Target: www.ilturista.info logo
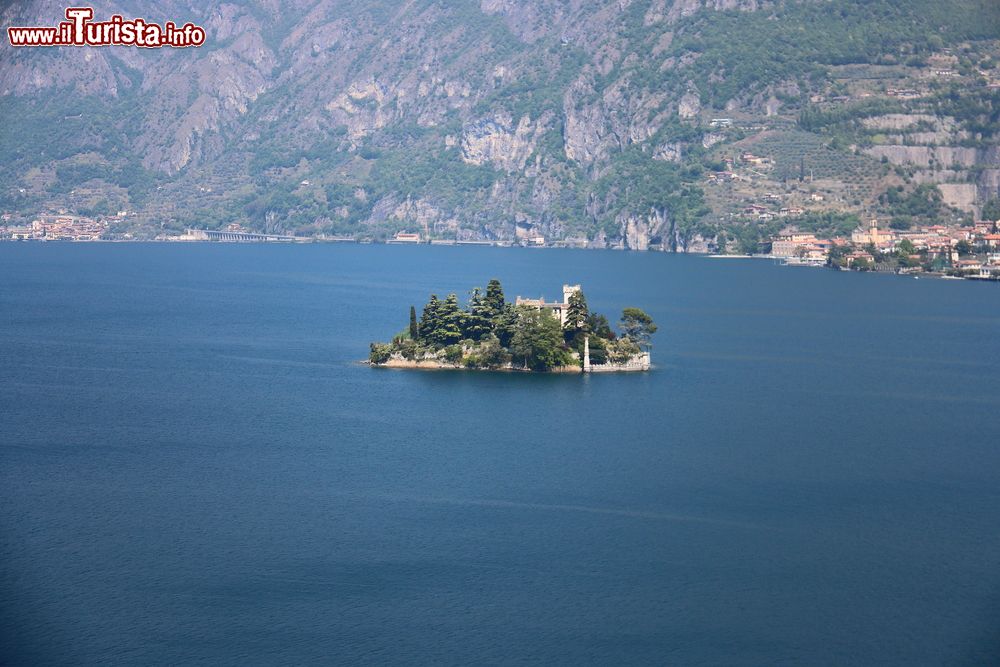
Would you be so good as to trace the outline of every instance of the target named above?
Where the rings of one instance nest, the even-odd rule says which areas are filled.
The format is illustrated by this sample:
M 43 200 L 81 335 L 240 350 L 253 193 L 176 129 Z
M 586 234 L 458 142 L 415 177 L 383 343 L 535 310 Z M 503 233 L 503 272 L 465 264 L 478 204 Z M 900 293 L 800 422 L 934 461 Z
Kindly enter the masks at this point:
M 206 33 L 203 28 L 189 22 L 179 27 L 171 20 L 162 25 L 139 18 L 127 20 L 119 15 L 113 15 L 109 21 L 92 22 L 94 11 L 89 7 L 72 7 L 65 10 L 66 20 L 53 27 L 8 27 L 7 31 L 10 45 L 17 46 L 134 46 L 147 48 L 200 46 L 205 42 Z

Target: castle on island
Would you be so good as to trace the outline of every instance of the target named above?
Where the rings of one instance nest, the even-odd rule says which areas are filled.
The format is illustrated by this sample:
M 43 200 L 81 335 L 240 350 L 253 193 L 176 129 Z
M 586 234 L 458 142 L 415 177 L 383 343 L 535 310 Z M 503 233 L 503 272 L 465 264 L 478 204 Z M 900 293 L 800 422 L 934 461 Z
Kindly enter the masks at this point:
M 531 307 L 544 310 L 548 310 L 556 317 L 560 320 L 560 325 L 565 326 L 570 297 L 574 294 L 582 291 L 581 285 L 572 285 L 564 284 L 562 288 L 563 296 L 563 302 L 546 302 L 543 297 L 536 299 L 523 298 L 519 296 L 516 297 L 515 305 Z
M 561 301 L 547 301 L 544 297 L 526 298 L 519 295 L 513 303 L 505 300 L 500 280 L 491 279 L 484 294 L 480 288 L 473 289 L 466 309 L 462 309 L 454 292 L 443 301 L 433 294 L 418 320 L 416 306 L 410 306 L 410 320 L 408 329 L 394 336 L 389 343 L 374 342 L 370 344 L 369 364 L 382 367 L 576 373 L 646 371 L 651 369 L 650 338 L 659 328 L 640 307 L 623 308 L 619 335 L 615 333 L 604 316 L 589 310 L 581 285 L 563 284 Z
M 589 336 L 585 336 L 584 341 L 584 348 L 582 358 L 582 369 L 583 373 L 599 372 L 648 371 L 651 367 L 651 355 L 648 350 L 644 350 L 633 356 L 625 362 L 614 364 L 591 364 Z M 518 295 L 515 301 L 515 305 L 547 310 L 560 321 L 560 326 L 565 326 L 569 307 L 570 297 L 574 294 L 582 291 L 581 284 L 574 285 L 564 284 L 562 288 L 563 298 L 562 302 L 546 302 L 543 296 L 536 299 L 524 298 Z

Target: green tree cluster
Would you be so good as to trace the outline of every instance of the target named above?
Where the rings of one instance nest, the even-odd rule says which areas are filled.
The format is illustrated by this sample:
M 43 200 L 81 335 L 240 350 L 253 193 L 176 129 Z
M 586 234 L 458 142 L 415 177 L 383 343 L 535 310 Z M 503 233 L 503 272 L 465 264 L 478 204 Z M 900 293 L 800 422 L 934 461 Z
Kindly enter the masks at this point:
M 539 309 L 527 307 L 520 307 L 511 342 L 510 350 L 515 362 L 521 362 L 524 368 L 535 370 L 545 370 L 560 366 L 570 365 L 573 359 L 565 345 L 558 320 L 549 313 Z
M 621 328 L 624 336 L 641 345 L 648 346 L 652 335 L 658 330 L 658 326 L 653 322 L 652 318 L 641 309 L 633 307 L 624 309 L 621 321 Z
M 821 81 L 826 78 L 828 65 L 869 64 L 891 65 L 925 56 L 940 49 L 944 42 L 994 38 L 1000 15 L 1000 4 L 992 0 L 844 0 L 839 2 L 775 2 L 772 7 L 749 13 L 737 10 L 696 12 L 678 22 L 674 29 L 676 36 L 671 47 L 673 52 L 697 54 L 687 77 L 694 80 L 706 102 L 720 109 L 730 100 L 777 82 L 803 80 Z
M 500 281 L 492 279 L 484 290 L 476 287 L 471 291 L 466 308 L 461 308 L 456 294 L 452 293 L 442 300 L 435 294 L 431 295 L 418 321 L 416 307 L 410 306 L 409 327 L 394 338 L 390 344 L 371 343 L 370 362 L 377 365 L 386 363 L 395 353 L 409 360 L 442 359 L 451 364 L 477 368 L 499 368 L 509 365 L 530 370 L 541 371 L 582 362 L 585 340 L 589 339 L 592 363 L 624 362 L 640 351 L 657 329 L 650 316 L 639 308 L 625 308 L 621 321 L 622 336 L 616 335 L 605 316 L 590 311 L 584 293 L 579 290 L 569 297 L 563 325 L 550 310 L 507 303 Z
M 943 216 L 944 202 L 939 188 L 933 184 L 921 184 L 908 193 L 903 186 L 893 186 L 880 196 L 880 203 L 884 205 L 892 219 L 891 226 L 896 229 L 908 229 L 916 222 L 935 222 Z
M 994 221 L 1000 221 L 1000 198 L 992 198 L 983 205 L 981 216 L 983 220 Z
M 457 294 L 451 293 L 442 302 L 436 294 L 432 294 L 428 303 L 424 306 L 415 338 L 435 350 L 465 340 L 476 342 L 506 326 L 505 316 L 508 310 L 502 288 L 498 280 L 494 279 L 489 282 L 485 293 L 478 287 L 471 291 L 468 306 L 465 310 L 460 307 Z

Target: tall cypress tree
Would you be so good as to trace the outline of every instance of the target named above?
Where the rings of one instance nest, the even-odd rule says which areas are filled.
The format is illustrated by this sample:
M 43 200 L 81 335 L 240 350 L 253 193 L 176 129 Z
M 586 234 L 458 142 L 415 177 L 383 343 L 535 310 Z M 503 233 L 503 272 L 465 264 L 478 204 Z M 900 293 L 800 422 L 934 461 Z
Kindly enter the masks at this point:
M 485 303 L 481 290 L 477 287 L 471 293 L 464 325 L 463 335 L 467 338 L 478 341 L 490 333 L 493 329 L 493 322 Z
M 578 332 L 586 332 L 588 328 L 589 311 L 586 298 L 582 291 L 576 291 L 569 296 L 568 300 L 567 311 L 564 328 L 567 333 L 574 334 Z
M 431 301 L 424 310 L 428 326 L 433 327 L 425 330 L 423 321 L 420 325 L 420 330 L 425 340 L 429 341 L 436 347 L 441 347 L 462 341 L 462 332 L 465 322 L 465 311 L 458 306 L 458 294 L 449 294 L 443 302 L 435 296 L 431 296 Z
M 410 308 L 409 330 L 410 338 L 415 341 L 419 339 L 419 329 L 416 314 L 415 308 L 412 304 Z
M 589 312 L 585 296 L 582 291 L 576 291 L 569 296 L 566 311 L 566 315 L 563 330 L 564 339 L 568 345 L 582 355 L 586 335 L 589 331 Z
M 462 340 L 463 323 L 465 314 L 460 307 L 457 295 L 453 293 L 448 295 L 444 301 L 439 303 L 436 325 L 433 336 L 434 341 L 442 346 L 457 343 Z
M 421 338 L 432 343 L 435 343 L 434 334 L 438 326 L 438 322 L 440 307 L 440 302 L 436 294 L 432 294 L 429 301 L 424 307 L 420 321 L 419 332 Z
M 501 312 L 495 319 L 495 323 L 494 332 L 503 347 L 507 347 L 510 345 L 519 317 L 518 309 L 513 304 L 507 303 Z
M 483 300 L 484 310 L 484 314 L 492 320 L 496 320 L 504 312 L 505 302 L 505 298 L 502 286 L 498 279 L 491 279 L 487 286 L 485 296 Z

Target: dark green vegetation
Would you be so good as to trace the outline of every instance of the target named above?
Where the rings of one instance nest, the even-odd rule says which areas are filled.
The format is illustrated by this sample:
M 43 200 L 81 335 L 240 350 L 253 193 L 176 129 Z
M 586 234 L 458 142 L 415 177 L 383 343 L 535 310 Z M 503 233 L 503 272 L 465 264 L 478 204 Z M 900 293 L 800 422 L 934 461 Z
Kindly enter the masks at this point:
M 984 204 L 982 211 L 982 216 L 984 220 L 1000 221 L 1000 198 L 993 198 Z
M 721 110 L 727 101 L 774 83 L 795 82 L 802 91 L 826 78 L 830 65 L 921 63 L 923 58 L 949 44 L 970 40 L 995 39 L 1000 21 L 1000 6 L 992 0 L 943 1 L 937 0 L 876 0 L 825 2 L 792 2 L 778 1 L 772 11 L 699 13 L 681 24 L 678 48 L 699 54 L 693 69 L 709 103 Z
M 626 308 L 622 314 L 620 335 L 615 333 L 604 316 L 590 311 L 584 293 L 578 290 L 569 297 L 563 325 L 551 309 L 512 304 L 506 301 L 500 281 L 492 279 L 484 290 L 474 287 L 464 309 L 460 305 L 457 295 L 453 293 L 442 299 L 432 293 L 417 322 L 415 307 L 410 308 L 410 326 L 387 343 L 371 343 L 369 361 L 374 365 L 383 365 L 393 359 L 475 369 L 513 369 L 539 371 L 582 365 L 585 345 L 589 340 L 591 362 L 596 365 L 624 363 L 649 346 L 651 337 L 658 328 L 647 313 L 638 308 Z
M 891 228 L 904 230 L 912 227 L 915 222 L 931 223 L 941 218 L 944 212 L 941 194 L 937 187 L 926 184 L 916 186 L 912 191 L 907 192 L 905 188 L 901 186 L 888 189 L 880 198 L 880 202 L 884 204 L 891 218 L 890 224 Z
M 136 15 L 182 15 L 203 23 L 223 12 L 233 34 L 218 29 L 204 49 L 130 55 L 115 49 L 90 50 L 91 65 L 78 62 L 79 50 L 4 50 L 5 79 L 0 113 L 0 209 L 24 216 L 62 208 L 89 216 L 130 209 L 127 227 L 140 236 L 176 233 L 188 226 L 214 228 L 237 222 L 258 231 L 382 240 L 403 229 L 436 238 L 516 241 L 518 228 L 552 241 L 680 250 L 724 232 L 731 247 L 751 248 L 768 235 L 764 225 L 733 222 L 725 213 L 740 196 L 706 193 L 705 179 L 744 139 L 775 164 L 765 177 L 781 183 L 815 178 L 839 180 L 849 192 L 836 204 L 849 215 L 871 212 L 907 225 L 926 218 L 879 196 L 898 184 L 891 169 L 863 151 L 897 141 L 872 122 L 888 114 L 924 114 L 948 123 L 950 144 L 987 151 L 999 141 L 1000 93 L 986 82 L 995 70 L 1000 4 L 991 0 L 868 0 L 737 2 L 732 10 L 681 12 L 669 1 L 566 3 L 554 0 L 369 2 L 307 3 L 277 9 L 251 2 L 189 4 L 138 0 Z M 885 91 L 903 81 L 930 81 L 917 99 L 888 98 Z M 939 178 L 972 183 L 995 159 L 982 156 L 968 171 Z M 928 79 L 937 56 L 953 57 L 956 78 Z M 898 169 L 908 197 L 918 180 L 907 165 Z M 881 83 L 864 98 L 851 85 L 868 77 Z M 709 124 L 713 116 L 734 116 L 735 126 L 719 132 Z M 937 130 L 927 122 L 906 132 Z

